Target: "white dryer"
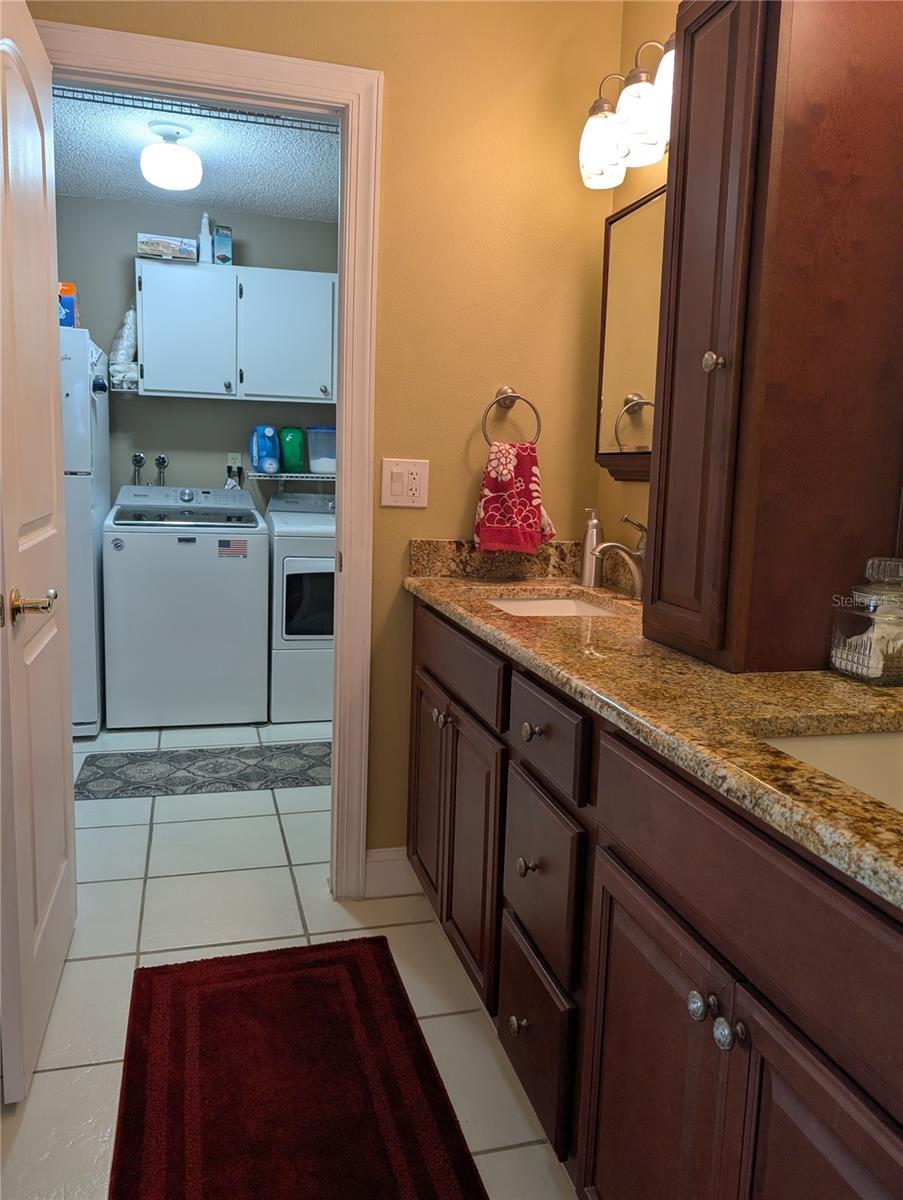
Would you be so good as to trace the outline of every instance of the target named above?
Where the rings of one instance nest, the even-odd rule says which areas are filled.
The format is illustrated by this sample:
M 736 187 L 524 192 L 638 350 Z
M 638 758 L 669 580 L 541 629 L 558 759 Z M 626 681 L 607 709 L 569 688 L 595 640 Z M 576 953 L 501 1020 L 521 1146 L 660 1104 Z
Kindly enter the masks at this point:
M 268 531 L 249 494 L 239 489 L 147 487 L 122 487 L 104 526 L 103 549 L 107 726 L 111 728 L 176 726 L 259 722 L 267 720 Z
M 272 601 L 270 695 L 270 721 L 278 723 L 332 720 L 333 704 L 334 644 L 335 500 L 333 495 L 277 492 L 268 504 L 266 520 L 271 536 L 271 595 Z

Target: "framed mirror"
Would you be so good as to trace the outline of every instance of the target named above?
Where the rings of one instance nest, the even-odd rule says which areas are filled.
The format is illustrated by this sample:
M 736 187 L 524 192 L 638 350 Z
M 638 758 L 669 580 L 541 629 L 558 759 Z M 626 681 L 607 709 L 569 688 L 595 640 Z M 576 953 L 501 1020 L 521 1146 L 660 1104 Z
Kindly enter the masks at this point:
M 599 383 L 595 460 L 617 480 L 649 481 L 650 473 L 663 248 L 666 188 L 662 186 L 606 218 L 604 242 Z

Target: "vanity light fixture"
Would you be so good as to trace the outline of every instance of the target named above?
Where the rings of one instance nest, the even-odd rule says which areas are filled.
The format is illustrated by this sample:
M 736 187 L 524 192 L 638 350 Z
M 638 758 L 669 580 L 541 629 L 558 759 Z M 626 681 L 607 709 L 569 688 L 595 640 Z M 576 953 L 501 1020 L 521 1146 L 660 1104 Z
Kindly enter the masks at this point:
M 152 121 L 148 127 L 162 141 L 156 141 L 144 147 L 140 156 L 140 170 L 145 179 L 154 186 L 165 190 L 178 191 L 190 190 L 198 187 L 203 175 L 203 167 L 200 157 L 193 149 L 180 144 L 179 139 L 189 136 L 192 132 L 189 127 L 170 121 Z
M 626 76 L 616 73 L 607 74 L 600 85 L 599 97 L 591 106 L 581 139 L 579 154 L 581 176 L 585 186 L 594 189 L 613 188 L 623 182 L 627 167 L 642 167 L 661 161 L 668 147 L 674 72 L 675 38 L 673 32 L 664 43 L 654 40 L 645 41 L 637 48 L 634 65 Z M 654 78 L 649 71 L 640 66 L 640 55 L 650 46 L 656 46 L 663 53 Z M 611 78 L 622 80 L 622 89 L 616 107 L 602 95 L 605 84 Z
M 610 73 L 601 81 L 598 97 L 591 106 L 581 137 L 578 154 L 579 165 L 582 181 L 586 187 L 595 190 L 609 189 L 619 186 L 625 179 L 628 148 L 623 135 L 623 123 L 617 114 L 615 105 L 602 94 L 608 79 L 617 78 L 623 82 L 624 76 L 618 73 Z

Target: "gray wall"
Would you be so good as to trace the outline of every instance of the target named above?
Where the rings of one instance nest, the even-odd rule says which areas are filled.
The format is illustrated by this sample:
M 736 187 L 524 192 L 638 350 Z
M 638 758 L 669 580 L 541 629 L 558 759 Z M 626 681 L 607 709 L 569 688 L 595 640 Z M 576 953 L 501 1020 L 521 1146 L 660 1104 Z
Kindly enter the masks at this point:
M 130 454 L 142 449 L 151 465 L 157 452 L 167 452 L 171 462 L 166 481 L 174 485 L 221 486 L 225 477 L 225 456 L 228 451 L 241 451 L 247 468 L 247 444 L 251 429 L 258 424 L 288 425 L 335 424 L 335 410 L 332 406 L 221 400 L 147 398 L 114 394 L 111 398 L 111 460 L 113 493 L 131 479 Z M 74 281 L 78 285 L 81 322 L 98 345 L 108 350 L 124 311 L 133 296 L 136 235 L 139 231 L 197 237 L 201 215 L 181 206 L 100 200 L 57 196 L 59 279 Z M 337 270 L 337 225 L 234 212 L 210 213 L 211 221 L 233 226 L 234 260 L 239 265 L 324 271 Z M 257 498 L 265 502 L 274 485 L 263 484 L 266 494 Z M 155 472 L 145 467 L 144 481 L 155 478 Z

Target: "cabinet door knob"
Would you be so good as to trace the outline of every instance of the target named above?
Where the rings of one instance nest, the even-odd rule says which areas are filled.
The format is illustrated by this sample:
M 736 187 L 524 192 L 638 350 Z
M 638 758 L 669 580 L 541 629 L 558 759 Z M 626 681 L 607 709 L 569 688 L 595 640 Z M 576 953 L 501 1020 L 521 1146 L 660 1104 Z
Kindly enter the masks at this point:
M 524 879 L 529 872 L 535 872 L 538 868 L 538 863 L 530 859 L 529 861 L 522 857 L 518 857 L 515 864 L 517 875 Z
M 330 394 L 330 390 L 328 386 L 324 384 L 320 386 L 320 391 L 324 396 L 328 396 Z
M 524 742 L 530 742 L 533 738 L 542 736 L 542 725 L 533 726 L 530 722 L 524 722 L 521 727 L 521 737 Z
M 443 713 L 439 713 L 437 720 L 438 728 L 443 729 L 447 722 L 447 716 Z
M 440 715 L 438 708 L 434 707 L 431 712 L 431 716 L 433 723 L 437 723 Z
M 747 1039 L 748 1033 L 746 1027 L 742 1022 L 738 1022 L 733 1026 L 723 1017 L 717 1017 L 713 1024 L 713 1038 L 719 1049 L 729 1053 L 736 1041 L 743 1041 Z
M 518 1037 L 521 1033 L 525 1033 L 529 1027 L 529 1022 L 524 1018 L 519 1020 L 515 1015 L 510 1015 L 507 1024 L 509 1034 L 513 1037 Z
M 232 382 L 227 380 L 223 385 L 225 390 L 228 392 L 232 390 Z
M 723 369 L 726 365 L 726 360 L 724 356 L 716 354 L 714 351 L 710 350 L 705 352 L 702 359 L 702 370 L 706 373 L 710 373 L 718 369 Z
M 697 989 L 692 989 L 687 996 L 687 1007 L 690 1017 L 695 1021 L 704 1021 L 707 1015 L 716 1017 L 720 1008 L 720 1002 L 714 992 L 705 997 Z

